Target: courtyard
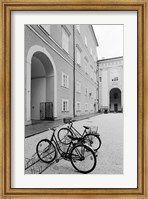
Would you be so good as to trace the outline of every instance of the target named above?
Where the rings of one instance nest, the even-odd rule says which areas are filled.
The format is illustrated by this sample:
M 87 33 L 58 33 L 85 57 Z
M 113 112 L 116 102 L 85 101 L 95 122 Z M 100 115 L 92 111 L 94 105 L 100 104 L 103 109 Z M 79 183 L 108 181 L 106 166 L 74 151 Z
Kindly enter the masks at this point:
M 98 126 L 98 132 L 99 132 L 102 143 L 101 147 L 97 153 L 97 165 L 95 169 L 90 173 L 93 174 L 123 174 L 123 142 L 124 138 L 123 131 L 123 114 L 121 113 L 110 113 L 108 114 L 103 114 L 92 117 L 79 121 L 74 122 L 74 127 L 77 129 L 81 132 L 83 132 L 83 125 L 92 126 Z M 40 161 L 27 169 L 25 171 L 26 174 L 31 173 L 54 174 L 79 174 L 73 167 L 70 162 L 63 159 L 59 160 L 61 161 L 56 162 L 56 161 L 52 164 L 47 164 Z M 39 141 L 44 138 L 46 138 L 50 139 L 51 133 L 51 131 L 46 131 L 42 133 L 25 139 L 25 164 L 26 164 L 28 160 L 35 159 L 36 155 L 36 146 L 38 142 Z M 64 125 L 57 127 L 57 132 L 62 126 Z

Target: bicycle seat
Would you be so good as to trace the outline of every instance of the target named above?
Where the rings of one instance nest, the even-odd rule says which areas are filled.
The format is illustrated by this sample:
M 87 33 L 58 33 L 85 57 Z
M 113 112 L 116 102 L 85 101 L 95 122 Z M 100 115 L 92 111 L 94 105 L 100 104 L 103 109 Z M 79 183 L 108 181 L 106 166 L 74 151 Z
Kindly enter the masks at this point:
M 51 131 L 55 131 L 57 129 L 54 127 L 49 129 L 53 130 Z
M 88 126 L 82 126 L 86 129 L 90 129 L 90 127 Z
M 69 138 L 74 141 L 76 140 L 79 141 L 83 139 L 80 137 L 74 137 L 70 135 L 68 135 Z

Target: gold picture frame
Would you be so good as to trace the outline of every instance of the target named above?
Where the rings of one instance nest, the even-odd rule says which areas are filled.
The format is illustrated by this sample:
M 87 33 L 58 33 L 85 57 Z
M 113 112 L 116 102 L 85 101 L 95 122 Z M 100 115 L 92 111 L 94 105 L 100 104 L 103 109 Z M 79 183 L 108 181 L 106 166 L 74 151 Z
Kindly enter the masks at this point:
M 28 199 L 33 197 L 46 198 L 75 198 L 131 198 L 144 199 L 148 198 L 148 171 L 147 173 L 148 165 L 148 137 L 147 132 L 148 128 L 147 115 L 147 88 L 148 78 L 147 74 L 148 60 L 147 56 L 148 50 L 148 46 L 147 37 L 148 33 L 147 29 L 148 25 L 148 19 L 147 15 L 148 9 L 148 5 L 146 0 L 142 1 L 133 0 L 113 1 L 94 0 L 90 1 L 76 0 L 71 1 L 69 0 L 64 1 L 64 0 L 59 1 L 57 0 L 52 1 L 46 0 L 2 0 L 0 3 L 1 16 L 0 21 L 1 21 L 0 32 L 0 93 L 1 91 L 0 100 L 0 114 L 1 118 L 0 123 L 0 198 L 18 198 L 27 197 Z M 10 143 L 11 139 L 11 102 L 10 87 L 11 77 L 10 73 L 11 69 L 10 60 L 11 56 L 10 39 L 10 35 L 11 11 L 15 10 L 22 11 L 30 10 L 31 11 L 36 10 L 40 11 L 51 10 L 62 10 L 66 11 L 71 10 L 84 10 L 127 11 L 137 11 L 138 15 L 138 87 L 138 155 L 138 188 L 120 189 L 48 189 L 16 189 L 18 188 L 12 189 L 10 185 L 11 179 L 10 180 L 11 172 L 11 158 L 10 153 L 11 147 Z

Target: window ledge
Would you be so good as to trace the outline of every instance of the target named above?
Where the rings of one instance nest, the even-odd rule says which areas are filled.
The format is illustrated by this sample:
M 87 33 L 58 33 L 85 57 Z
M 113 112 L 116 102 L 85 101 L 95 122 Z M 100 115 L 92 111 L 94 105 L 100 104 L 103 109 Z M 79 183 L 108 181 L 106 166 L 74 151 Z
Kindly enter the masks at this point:
M 61 86 L 62 88 L 69 89 L 69 87 Z

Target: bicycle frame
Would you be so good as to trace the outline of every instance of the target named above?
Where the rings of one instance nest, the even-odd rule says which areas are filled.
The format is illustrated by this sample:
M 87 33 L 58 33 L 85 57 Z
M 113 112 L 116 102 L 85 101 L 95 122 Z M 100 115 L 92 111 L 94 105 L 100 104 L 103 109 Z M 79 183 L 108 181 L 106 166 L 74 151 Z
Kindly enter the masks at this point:
M 69 154 L 70 156 L 70 152 L 71 148 L 75 145 L 74 144 L 72 141 L 70 142 L 66 151 L 67 152 L 62 151 L 62 150 L 55 135 L 54 133 L 55 133 L 54 129 L 53 132 L 50 142 L 51 141 L 52 143 L 53 141 L 56 146 L 57 150 L 61 156 L 62 157 L 68 157 Z
M 86 128 L 85 130 L 84 128 L 83 134 L 80 134 L 77 129 L 76 130 L 73 126 L 73 122 L 71 122 L 67 128 L 68 128 L 73 132 L 71 133 L 75 133 L 73 134 L 80 137 L 82 137 L 86 134 L 87 134 Z

